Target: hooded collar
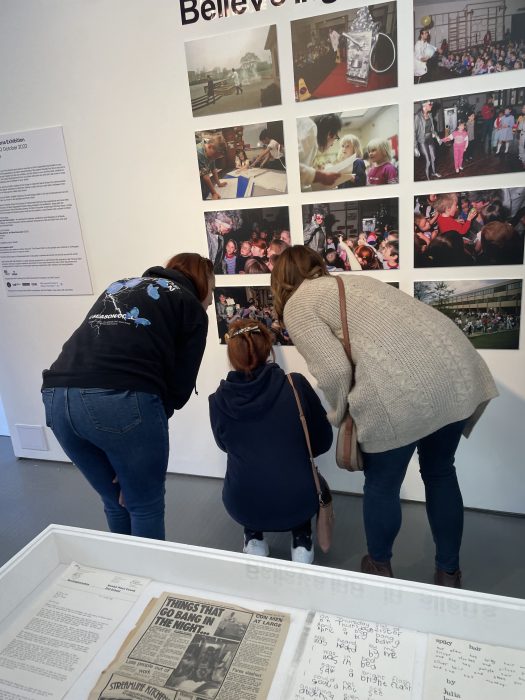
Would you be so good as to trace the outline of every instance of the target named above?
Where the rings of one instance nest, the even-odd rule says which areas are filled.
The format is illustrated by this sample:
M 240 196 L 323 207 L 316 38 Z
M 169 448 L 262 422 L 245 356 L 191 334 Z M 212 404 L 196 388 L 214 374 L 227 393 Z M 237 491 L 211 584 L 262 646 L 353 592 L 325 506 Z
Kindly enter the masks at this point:
M 198 299 L 197 289 L 191 280 L 179 271 L 171 269 L 167 269 L 160 266 L 155 266 L 150 268 L 149 268 L 143 273 L 142 277 L 153 277 L 169 279 L 175 282 L 190 292 Z
M 215 396 L 219 409 L 233 419 L 253 417 L 259 415 L 263 416 L 273 407 L 286 380 L 286 376 L 282 369 L 275 363 L 268 363 L 257 368 L 249 375 L 238 371 L 230 371 L 226 379 L 221 381 Z

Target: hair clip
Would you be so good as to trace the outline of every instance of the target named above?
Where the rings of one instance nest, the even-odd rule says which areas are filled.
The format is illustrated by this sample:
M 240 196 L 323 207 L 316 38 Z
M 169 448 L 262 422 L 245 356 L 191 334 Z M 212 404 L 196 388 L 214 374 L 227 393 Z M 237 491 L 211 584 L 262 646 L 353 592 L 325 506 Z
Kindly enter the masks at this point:
M 248 326 L 236 330 L 232 333 L 228 335 L 230 339 L 239 335 L 248 333 L 253 332 L 257 333 L 261 333 L 260 327 L 256 326 Z

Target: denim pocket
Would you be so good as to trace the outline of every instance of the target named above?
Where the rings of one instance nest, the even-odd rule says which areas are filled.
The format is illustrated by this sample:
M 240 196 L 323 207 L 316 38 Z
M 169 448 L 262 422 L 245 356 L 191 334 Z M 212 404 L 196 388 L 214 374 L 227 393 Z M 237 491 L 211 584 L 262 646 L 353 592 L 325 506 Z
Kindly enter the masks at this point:
M 137 393 L 133 391 L 125 391 L 93 388 L 80 390 L 81 399 L 85 409 L 94 426 L 101 431 L 121 434 L 127 432 L 141 423 L 141 416 Z
M 52 429 L 53 427 L 53 417 L 52 413 L 53 401 L 55 390 L 54 388 L 47 388 L 42 390 L 42 399 L 44 404 L 45 412 L 45 418 L 46 426 Z

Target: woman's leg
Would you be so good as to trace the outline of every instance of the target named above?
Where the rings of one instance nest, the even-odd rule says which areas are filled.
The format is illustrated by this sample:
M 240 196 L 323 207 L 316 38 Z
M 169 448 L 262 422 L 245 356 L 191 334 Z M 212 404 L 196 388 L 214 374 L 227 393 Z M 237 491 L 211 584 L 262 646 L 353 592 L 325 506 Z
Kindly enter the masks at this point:
M 363 453 L 365 478 L 363 506 L 364 522 L 369 555 L 375 562 L 389 562 L 392 556 L 392 547 L 401 525 L 400 489 L 405 476 L 408 465 L 417 445 L 413 443 L 403 447 L 379 453 Z
M 463 503 L 454 464 L 454 457 L 466 421 L 460 421 L 448 425 L 419 441 L 417 446 L 420 465 L 420 471 L 425 487 L 427 513 L 436 548 L 436 566 L 439 570 L 453 573 L 459 569 L 459 556 L 463 527 Z
M 429 179 L 430 173 L 430 168 L 431 162 L 430 155 L 427 144 L 421 141 L 418 145 L 420 151 L 424 157 L 425 161 L 425 170 L 426 178 Z
M 96 490 L 102 499 L 107 520 L 110 531 L 121 534 L 131 534 L 131 523 L 128 511 L 119 504 L 120 486 L 114 482 L 116 474 L 106 454 L 88 440 L 80 436 L 74 429 L 71 423 L 68 401 L 68 389 L 64 388 L 43 389 L 43 400 L 46 412 L 46 424 L 50 427 L 65 453 L 83 474 L 92 487 Z

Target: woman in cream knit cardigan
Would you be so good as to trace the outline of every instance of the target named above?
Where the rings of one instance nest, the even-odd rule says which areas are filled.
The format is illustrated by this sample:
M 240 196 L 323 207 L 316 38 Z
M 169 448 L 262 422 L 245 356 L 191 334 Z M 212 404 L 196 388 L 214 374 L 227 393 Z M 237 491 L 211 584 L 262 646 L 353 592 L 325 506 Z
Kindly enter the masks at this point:
M 463 504 L 454 465 L 454 455 L 462 434 L 467 437 L 487 404 L 498 392 L 487 365 L 456 325 L 439 311 L 384 283 L 368 276 L 344 275 L 349 332 L 355 369 L 355 384 L 351 390 L 352 370 L 344 352 L 337 285 L 320 256 L 309 248 L 297 245 L 285 250 L 276 261 L 272 273 L 272 287 L 275 309 L 330 405 L 328 417 L 334 426 L 339 426 L 348 406 L 355 423 L 364 459 L 365 482 L 363 507 L 368 553 L 362 560 L 362 572 L 393 577 L 390 562 L 393 544 L 401 525 L 400 489 L 411 457 L 418 450 L 420 470 L 425 487 L 427 512 L 436 548 L 435 584 L 461 587 L 459 556 L 463 525 Z

